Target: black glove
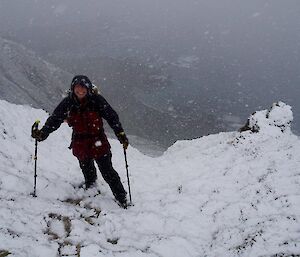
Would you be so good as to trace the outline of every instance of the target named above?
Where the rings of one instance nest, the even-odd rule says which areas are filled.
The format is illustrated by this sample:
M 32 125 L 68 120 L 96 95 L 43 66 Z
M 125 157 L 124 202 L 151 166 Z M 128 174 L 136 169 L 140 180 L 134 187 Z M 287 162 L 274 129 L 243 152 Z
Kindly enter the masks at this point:
M 40 142 L 41 141 L 45 140 L 48 136 L 49 135 L 45 134 L 42 130 L 37 129 L 33 129 L 32 132 L 31 137 L 32 135 L 32 139 L 33 138 Z
M 124 131 L 123 131 L 119 133 L 118 132 L 117 137 L 118 139 L 123 146 L 124 149 L 128 149 L 127 148 L 129 144 L 128 138 L 127 137 Z

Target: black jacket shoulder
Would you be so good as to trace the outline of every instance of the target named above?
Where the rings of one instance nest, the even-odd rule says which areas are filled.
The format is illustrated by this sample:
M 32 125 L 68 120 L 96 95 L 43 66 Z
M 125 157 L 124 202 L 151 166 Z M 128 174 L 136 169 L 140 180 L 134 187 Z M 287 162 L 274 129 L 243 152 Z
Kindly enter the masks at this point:
M 122 125 L 121 125 L 118 114 L 116 112 L 101 94 L 94 94 L 89 96 L 88 95 L 88 100 L 87 105 L 95 111 L 99 112 L 99 115 L 106 120 L 115 133 L 116 135 L 123 131 Z M 44 133 L 49 134 L 58 129 L 60 126 L 68 116 L 71 109 L 76 108 L 74 109 L 80 108 L 79 102 L 70 94 L 61 101 L 47 120 L 42 130 Z
M 118 114 L 116 112 L 102 95 L 98 94 L 95 94 L 90 96 L 90 101 L 92 101 L 95 105 L 97 110 L 102 118 L 103 118 L 107 121 L 110 126 L 114 131 L 116 135 L 123 131 L 122 125 L 121 125 Z
M 70 109 L 73 104 L 74 104 L 74 100 L 69 96 L 67 96 L 60 102 L 51 115 L 50 115 L 42 129 L 43 132 L 47 134 L 49 134 L 56 130 L 57 130 L 67 117 Z

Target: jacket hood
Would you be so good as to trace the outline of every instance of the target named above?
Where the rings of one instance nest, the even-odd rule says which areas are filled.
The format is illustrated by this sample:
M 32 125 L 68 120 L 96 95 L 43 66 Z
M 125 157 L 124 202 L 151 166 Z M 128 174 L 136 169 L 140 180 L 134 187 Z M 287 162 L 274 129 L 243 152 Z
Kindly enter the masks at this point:
M 88 93 L 90 94 L 93 87 L 91 82 L 89 78 L 87 76 L 83 75 L 76 75 L 72 80 L 71 85 L 71 89 L 70 87 L 72 94 L 74 91 L 74 89 L 75 85 L 80 84 L 82 86 L 86 87 L 88 89 Z

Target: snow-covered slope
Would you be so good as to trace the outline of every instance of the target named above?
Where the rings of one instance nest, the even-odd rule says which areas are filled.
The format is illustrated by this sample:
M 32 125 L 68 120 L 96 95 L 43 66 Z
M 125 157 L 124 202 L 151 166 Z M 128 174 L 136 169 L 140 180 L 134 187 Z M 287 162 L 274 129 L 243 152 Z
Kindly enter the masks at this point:
M 160 158 L 150 158 L 129 147 L 128 157 L 132 194 L 134 205 L 126 210 L 122 209 L 115 203 L 108 187 L 99 176 L 97 188 L 86 191 L 76 188 L 83 178 L 76 160 L 68 149 L 70 138 L 70 129 L 65 124 L 45 141 L 39 144 L 38 160 L 37 197 L 33 198 L 30 194 L 33 190 L 33 162 L 34 142 L 30 137 L 31 124 L 38 118 L 44 122 L 47 116 L 43 111 L 0 101 L 0 201 L 0 250 L 11 252 L 9 256 L 30 257 L 79 256 L 83 257 L 112 256 L 152 256 L 175 257 L 204 256 L 299 256 L 300 252 L 300 140 L 290 132 L 289 126 L 292 116 L 290 108 L 282 103 L 273 106 L 272 110 L 258 112 L 250 118 L 250 126 L 259 127 L 259 133 L 245 132 L 222 133 L 188 141 L 178 141 Z M 113 163 L 125 186 L 127 182 L 123 153 L 119 143 L 112 139 Z
M 72 76 L 72 75 L 60 69 L 38 57 L 35 53 L 26 48 L 22 45 L 0 37 L 0 98 L 18 104 L 29 104 L 35 107 L 47 109 L 47 111 L 51 111 L 61 98 L 61 96 L 69 86 Z

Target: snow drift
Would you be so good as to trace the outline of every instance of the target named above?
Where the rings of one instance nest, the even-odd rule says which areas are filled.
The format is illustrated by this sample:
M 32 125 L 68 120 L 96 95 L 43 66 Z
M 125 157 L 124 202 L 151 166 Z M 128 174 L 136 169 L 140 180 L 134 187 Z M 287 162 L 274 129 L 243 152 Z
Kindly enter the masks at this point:
M 38 161 L 37 198 L 33 198 L 30 194 L 33 190 L 33 160 L 34 142 L 30 137 L 31 124 L 37 119 L 42 119 L 42 124 L 48 116 L 43 111 L 0 101 L 0 197 L 0 250 L 11 254 L 8 256 L 29 257 L 79 256 L 83 257 L 118 256 L 161 256 L 165 257 L 212 256 L 295 256 L 300 254 L 300 232 L 299 228 L 300 210 L 300 140 L 289 130 L 292 119 L 291 108 L 283 103 L 274 104 L 270 110 L 256 112 L 249 119 L 249 130 L 242 132 L 221 133 L 193 140 L 176 142 L 162 157 L 152 158 L 143 155 L 129 146 L 128 153 L 129 168 L 134 206 L 125 211 L 117 206 L 108 187 L 99 176 L 97 188 L 85 191 L 75 186 L 84 180 L 76 160 L 68 149 L 71 131 L 65 124 L 45 141 L 39 144 Z M 126 175 L 122 149 L 117 141 L 112 139 L 113 162 L 115 168 L 119 173 L 122 181 L 126 186 Z M 256 127 L 256 133 L 250 130 Z

